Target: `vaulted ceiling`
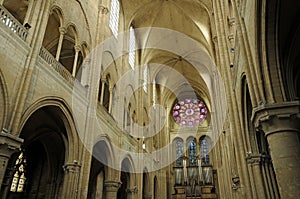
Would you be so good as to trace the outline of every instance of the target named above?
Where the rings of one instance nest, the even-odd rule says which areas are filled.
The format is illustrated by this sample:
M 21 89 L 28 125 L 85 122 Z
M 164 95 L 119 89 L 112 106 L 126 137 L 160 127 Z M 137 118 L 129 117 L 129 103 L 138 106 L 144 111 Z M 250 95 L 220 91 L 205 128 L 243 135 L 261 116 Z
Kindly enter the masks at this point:
M 211 22 L 212 12 L 212 0 L 207 0 L 121 0 L 121 10 L 123 17 L 124 29 L 128 30 L 129 25 L 133 25 L 136 30 L 136 35 L 138 42 L 138 46 L 140 50 L 139 64 L 161 64 L 161 67 L 157 67 L 153 71 L 149 66 L 150 74 L 158 82 L 174 86 L 176 81 L 176 87 L 181 88 L 183 84 L 189 83 L 195 90 L 199 94 L 204 98 L 209 98 L 209 90 L 208 85 L 209 81 L 203 77 L 209 75 L 210 71 L 214 65 L 214 50 L 212 42 L 212 26 Z M 185 78 L 180 78 L 174 73 L 169 71 L 174 69 Z M 171 70 L 166 70 L 169 66 Z

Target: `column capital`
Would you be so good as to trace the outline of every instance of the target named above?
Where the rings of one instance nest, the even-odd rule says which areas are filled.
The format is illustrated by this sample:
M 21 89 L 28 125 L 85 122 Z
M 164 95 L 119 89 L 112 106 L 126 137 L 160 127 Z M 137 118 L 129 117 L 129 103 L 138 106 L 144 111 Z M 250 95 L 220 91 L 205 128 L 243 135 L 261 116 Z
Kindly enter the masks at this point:
M 293 101 L 291 102 L 286 102 L 274 104 L 265 104 L 260 106 L 253 109 L 252 117 L 252 121 L 257 129 L 264 131 L 264 132 L 267 136 L 274 133 L 286 131 L 299 132 L 300 124 L 300 101 Z
M 67 30 L 65 27 L 59 27 L 59 33 L 63 35 L 66 34 Z
M 74 46 L 75 52 L 77 52 L 81 51 L 81 46 L 77 44 L 75 45 Z
M 228 20 L 228 24 L 231 26 L 233 26 L 234 25 L 236 20 L 235 21 L 235 17 L 228 17 L 227 20 Z
M 270 162 L 270 156 L 266 155 L 258 154 L 249 154 L 246 158 L 248 164 L 253 165 L 261 164 Z
M 109 84 L 109 89 L 110 93 L 112 93 L 114 88 L 114 85 Z
M 152 197 L 151 193 L 147 193 L 149 194 L 145 194 L 143 197 L 146 199 L 151 199 Z
M 117 192 L 121 185 L 121 182 L 117 181 L 110 180 L 106 180 L 104 183 L 105 188 L 107 192 Z
M 99 5 L 98 10 L 99 8 L 100 13 L 106 15 L 109 11 L 110 10 L 106 7 L 102 5 Z
M 5 157 L 10 158 L 11 155 L 15 152 L 20 149 L 22 142 L 23 144 L 23 139 L 16 137 L 11 134 L 7 132 L 4 128 L 0 134 L 0 156 L 4 156 Z
M 74 163 L 68 163 L 63 166 L 64 171 L 67 173 L 78 173 L 81 167 L 81 165 L 80 165 L 76 162 L 74 160 Z
M 134 187 L 126 189 L 126 192 L 132 194 L 134 194 L 138 193 L 138 190 L 137 186 L 134 186 Z

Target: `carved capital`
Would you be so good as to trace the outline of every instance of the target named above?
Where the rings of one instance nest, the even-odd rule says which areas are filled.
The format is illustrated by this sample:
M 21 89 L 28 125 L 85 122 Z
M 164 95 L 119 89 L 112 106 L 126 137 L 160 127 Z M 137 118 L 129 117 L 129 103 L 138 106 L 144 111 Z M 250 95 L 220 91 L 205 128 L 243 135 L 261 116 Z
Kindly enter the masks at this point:
M 213 42 L 216 44 L 218 41 L 218 37 L 217 36 L 213 36 Z
M 228 35 L 228 38 L 230 42 L 234 41 L 234 37 L 235 38 L 233 34 L 229 34 L 231 35 Z
M 284 103 L 262 105 L 258 107 L 253 109 L 252 120 L 255 126 L 258 130 L 262 130 L 266 135 L 267 136 L 274 133 L 283 132 L 299 132 L 300 126 L 300 101 L 294 101 L 292 102 L 282 102 Z
M 235 175 L 232 176 L 232 188 L 233 190 L 237 190 L 240 186 L 240 180 L 239 176 L 235 174 Z
M 230 26 L 234 26 L 236 19 L 235 21 L 235 17 L 228 17 L 227 20 L 228 18 L 228 23 Z
M 107 192 L 117 192 L 121 185 L 121 182 L 115 181 L 110 181 L 108 180 L 104 182 L 104 185 Z
M 67 30 L 65 27 L 59 27 L 59 33 L 63 35 L 66 34 Z
M 126 189 L 126 192 L 129 193 L 134 194 L 138 193 L 138 189 L 137 186 L 132 187 L 134 188 L 130 188 Z
M 102 5 L 100 5 L 99 8 L 100 13 L 106 15 L 109 11 L 110 10 L 106 7 Z
M 10 157 L 12 154 L 20 149 L 22 142 L 23 144 L 23 139 L 16 137 L 7 132 L 4 128 L 0 134 L 0 156 L 7 157 L 5 158 L 10 158 Z
M 259 164 L 261 164 L 262 160 L 262 156 L 259 154 L 254 155 L 250 154 L 252 155 L 248 155 L 246 159 L 248 164 L 254 165 Z
M 81 165 L 79 165 L 75 160 L 74 163 L 68 163 L 63 166 L 64 171 L 67 173 L 78 173 L 80 171 Z
M 81 46 L 79 45 L 74 45 L 75 52 L 77 52 L 81 51 Z

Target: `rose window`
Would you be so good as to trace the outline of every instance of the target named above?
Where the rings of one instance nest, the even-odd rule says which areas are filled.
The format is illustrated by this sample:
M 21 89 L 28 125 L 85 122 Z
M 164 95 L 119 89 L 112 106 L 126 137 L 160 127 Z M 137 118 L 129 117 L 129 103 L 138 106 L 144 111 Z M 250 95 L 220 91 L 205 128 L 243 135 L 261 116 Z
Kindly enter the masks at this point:
M 193 126 L 198 125 L 202 122 L 203 122 L 205 118 L 207 113 L 207 109 L 204 103 L 204 102 L 201 101 L 197 99 L 186 99 L 180 101 L 174 105 L 173 110 L 173 116 L 175 120 L 175 122 L 181 125 L 182 126 Z

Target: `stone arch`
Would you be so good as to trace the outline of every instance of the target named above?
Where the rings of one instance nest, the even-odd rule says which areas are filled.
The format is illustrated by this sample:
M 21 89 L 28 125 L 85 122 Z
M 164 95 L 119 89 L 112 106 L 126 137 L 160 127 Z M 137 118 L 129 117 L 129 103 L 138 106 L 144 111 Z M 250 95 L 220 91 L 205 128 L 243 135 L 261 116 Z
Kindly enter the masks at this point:
M 101 135 L 95 139 L 94 144 L 92 148 L 92 155 L 90 171 L 89 177 L 88 198 L 92 198 L 94 199 L 98 198 L 102 198 L 105 194 L 104 184 L 107 179 L 112 179 L 113 172 L 110 168 L 113 163 L 114 165 L 114 156 L 113 151 L 110 140 L 107 136 Z
M 0 132 L 5 126 L 7 117 L 8 107 L 8 95 L 7 91 L 6 82 L 1 70 L 0 71 L 0 110 L 2 110 L 0 116 Z
M 65 22 L 64 17 L 65 19 L 64 14 L 62 10 L 59 6 L 55 5 L 53 5 L 50 10 L 50 15 L 54 13 L 56 13 L 56 14 L 59 18 L 60 23 L 60 27 L 64 27 Z
M 19 155 L 12 155 L 12 159 L 6 171 L 13 170 L 14 173 L 15 159 L 22 153 L 25 160 L 26 159 L 25 171 L 26 185 L 21 193 L 10 191 L 4 191 L 8 193 L 8 197 L 20 198 L 43 197 L 46 195 L 52 198 L 57 198 L 61 193 L 64 187 L 68 186 L 69 181 L 68 181 L 64 171 L 71 165 L 80 168 L 78 164 L 79 156 L 78 138 L 77 137 L 75 123 L 67 105 L 62 99 L 44 98 L 37 101 L 27 108 L 22 117 L 19 129 L 19 137 L 23 139 L 24 141 L 21 147 L 21 152 L 17 152 Z M 10 177 L 7 182 L 11 185 L 12 179 Z M 9 185 L 6 189 L 10 189 Z
M 147 167 L 146 166 L 143 170 L 143 177 L 142 192 L 142 197 L 143 199 L 147 199 L 151 198 L 151 182 L 149 174 Z
M 92 155 L 102 163 L 107 166 L 109 167 L 113 167 L 109 165 L 115 165 L 116 161 L 116 160 L 112 144 L 110 143 L 112 143 L 109 137 L 105 135 L 101 135 L 97 137 L 96 136 L 93 146 L 94 148 L 98 143 L 97 149 L 101 149 L 101 153 L 95 153 L 94 155 L 94 151 Z M 107 173 L 107 177 L 108 177 L 113 174 Z
M 71 112 L 71 108 L 69 107 L 64 99 L 56 97 L 46 97 L 39 99 L 26 109 L 21 119 L 21 121 L 19 127 L 19 136 L 21 132 L 21 131 L 26 123 L 30 116 L 38 110 L 44 107 L 51 107 L 49 106 L 56 107 L 60 112 L 59 117 L 61 117 L 61 119 L 66 129 L 66 136 L 68 140 L 68 147 L 66 150 L 66 157 L 68 157 L 69 158 L 64 161 L 67 162 L 73 162 L 73 160 L 77 160 L 78 158 L 76 154 L 78 154 L 78 140 L 76 124 Z
M 121 174 L 120 176 L 121 186 L 118 191 L 117 196 L 118 199 L 125 199 L 130 198 L 130 194 L 135 191 L 136 190 L 134 190 L 137 185 L 136 178 L 136 174 L 135 172 L 133 160 L 129 154 L 125 156 L 121 162 L 120 169 L 121 167 Z
M 65 33 L 64 22 L 64 15 L 62 9 L 58 6 L 54 5 L 50 10 L 50 11 L 45 32 L 42 45 L 47 51 L 51 53 L 53 57 L 57 57 L 58 52 L 56 51 L 59 51 L 58 46 L 61 35 Z

